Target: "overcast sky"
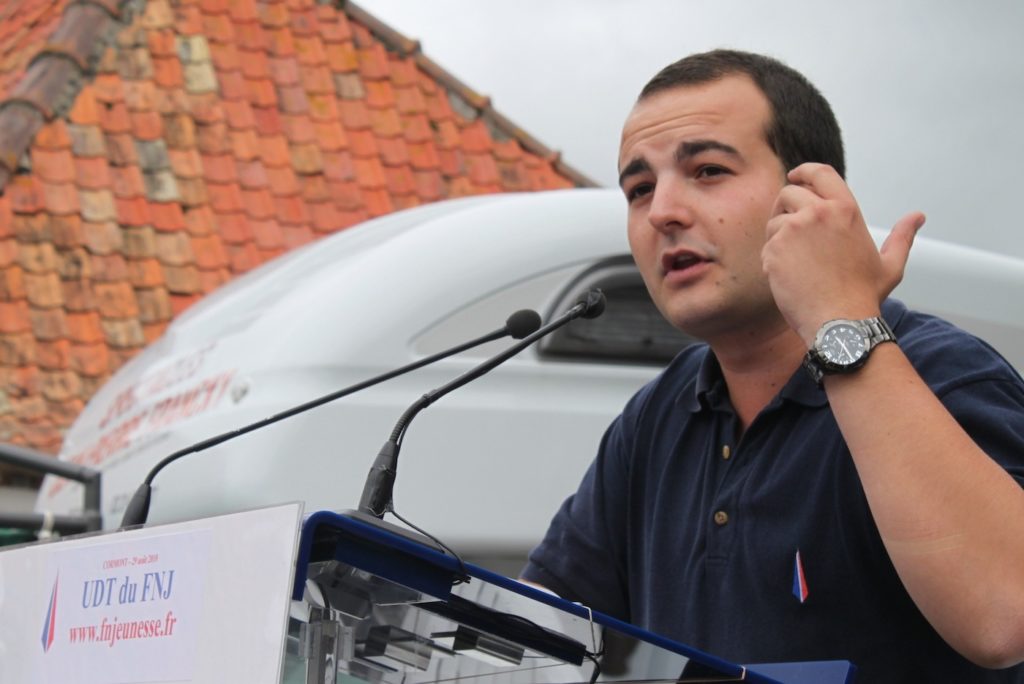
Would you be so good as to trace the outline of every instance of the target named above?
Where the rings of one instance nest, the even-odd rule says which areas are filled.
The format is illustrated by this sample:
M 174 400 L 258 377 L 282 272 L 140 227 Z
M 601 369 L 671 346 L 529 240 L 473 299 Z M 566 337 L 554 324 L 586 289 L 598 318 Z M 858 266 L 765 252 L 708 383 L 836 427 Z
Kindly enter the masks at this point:
M 551 148 L 562 151 L 564 160 L 604 185 L 614 186 L 618 139 L 622 122 L 642 85 L 661 67 L 686 54 L 721 46 L 768 53 L 805 73 L 830 100 L 846 135 L 848 178 L 870 223 L 886 228 L 907 211 L 919 209 L 928 214 L 927 235 L 1024 258 L 1024 235 L 1019 207 L 1024 201 L 1024 3 L 1019 0 L 868 0 L 854 3 L 793 0 L 519 0 L 512 2 L 482 0 L 356 0 L 358 4 L 410 38 L 419 39 L 426 54 L 479 93 L 491 96 L 494 107 Z

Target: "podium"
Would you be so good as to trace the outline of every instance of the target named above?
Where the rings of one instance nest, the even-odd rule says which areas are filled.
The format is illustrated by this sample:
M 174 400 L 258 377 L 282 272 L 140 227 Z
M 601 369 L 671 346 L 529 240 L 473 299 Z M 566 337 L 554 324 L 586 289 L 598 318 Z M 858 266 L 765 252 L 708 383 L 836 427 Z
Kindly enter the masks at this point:
M 488 684 L 620 682 L 730 682 L 839 684 L 853 681 L 854 667 L 844 662 L 743 665 L 731 663 L 463 561 L 418 536 L 375 520 L 323 511 L 303 517 L 299 503 L 211 518 L 24 546 L 0 551 L 0 681 L 51 682 L 257 682 L 295 684 L 398 684 L 457 683 Z
M 387 684 L 441 682 L 493 683 L 680 682 L 775 682 L 819 684 L 853 682 L 854 667 L 844 662 L 776 664 L 744 667 L 671 641 L 536 588 L 465 563 L 422 540 L 410 539 L 400 530 L 381 527 L 378 521 L 323 512 L 308 516 L 301 532 L 283 681 L 293 684 L 331 681 Z

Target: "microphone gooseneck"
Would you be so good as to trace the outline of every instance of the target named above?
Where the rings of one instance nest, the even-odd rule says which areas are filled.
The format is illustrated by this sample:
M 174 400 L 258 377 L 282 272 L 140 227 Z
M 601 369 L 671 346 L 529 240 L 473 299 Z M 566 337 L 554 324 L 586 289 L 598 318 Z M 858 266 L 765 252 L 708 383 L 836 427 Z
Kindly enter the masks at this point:
M 285 419 L 328 403 L 474 347 L 509 336 L 518 339 L 528 336 L 540 327 L 541 318 L 535 311 L 523 309 L 514 313 L 508 318 L 504 327 L 470 341 L 416 361 L 370 379 L 331 393 L 237 429 L 214 436 L 177 451 L 164 458 L 152 468 L 127 505 L 120 524 L 121 529 L 146 523 L 148 515 L 152 491 L 152 483 L 157 474 L 170 463 L 190 454 L 200 452 Z
M 601 290 L 593 289 L 582 295 L 569 310 L 548 324 L 524 336 L 520 342 L 475 367 L 443 386 L 425 394 L 405 411 L 396 424 L 389 439 L 382 447 L 369 471 L 359 503 L 358 511 L 380 518 L 391 508 L 394 483 L 397 476 L 397 463 L 403 437 L 413 417 L 428 406 L 447 394 L 480 377 L 525 349 L 538 340 L 577 318 L 595 318 L 604 312 L 606 298 Z

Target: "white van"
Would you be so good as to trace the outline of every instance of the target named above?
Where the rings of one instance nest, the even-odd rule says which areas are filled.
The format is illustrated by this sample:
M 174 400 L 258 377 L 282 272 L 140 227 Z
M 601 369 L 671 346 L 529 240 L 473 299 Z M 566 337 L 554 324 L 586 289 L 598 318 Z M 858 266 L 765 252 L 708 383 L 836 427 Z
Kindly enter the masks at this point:
M 255 421 L 501 327 L 513 311 L 532 307 L 548 320 L 569 308 L 583 291 L 600 286 L 609 298 L 605 315 L 575 322 L 481 379 L 440 400 L 413 421 L 404 440 L 394 500 L 399 513 L 476 560 L 500 555 L 520 558 L 540 538 L 559 503 L 577 486 L 604 430 L 629 396 L 689 340 L 665 324 L 651 303 L 629 255 L 625 234 L 625 203 L 617 190 L 571 190 L 532 194 L 483 196 L 428 205 L 367 222 L 284 256 L 231 283 L 191 308 L 170 326 L 165 335 L 117 373 L 95 396 L 69 431 L 60 457 L 103 469 L 102 511 L 105 528 L 116 527 L 130 496 L 157 460 L 194 442 Z M 293 500 L 305 501 L 307 510 L 355 508 L 370 464 L 402 412 L 425 392 L 454 378 L 512 342 L 491 343 L 179 461 L 165 469 L 155 480 L 150 522 L 179 520 Z M 941 315 L 984 337 L 1019 369 L 1024 366 L 1024 261 L 931 240 L 922 234 L 915 243 L 905 281 L 894 294 L 912 307 Z M 42 486 L 36 509 L 75 513 L 82 507 L 81 486 L 50 476 Z

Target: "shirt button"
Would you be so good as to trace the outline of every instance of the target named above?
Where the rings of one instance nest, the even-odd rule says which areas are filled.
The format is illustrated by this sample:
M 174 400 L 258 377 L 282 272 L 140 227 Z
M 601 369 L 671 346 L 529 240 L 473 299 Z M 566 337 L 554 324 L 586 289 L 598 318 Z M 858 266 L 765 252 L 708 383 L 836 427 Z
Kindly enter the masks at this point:
M 720 526 L 723 526 L 728 523 L 729 519 L 729 515 L 724 511 L 719 511 L 715 512 L 713 518 L 715 523 Z
M 725 460 L 729 460 L 731 456 L 731 450 L 729 445 L 723 445 L 722 450 L 722 458 Z

